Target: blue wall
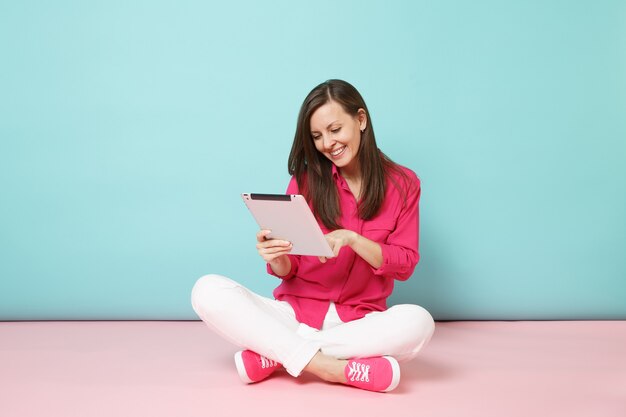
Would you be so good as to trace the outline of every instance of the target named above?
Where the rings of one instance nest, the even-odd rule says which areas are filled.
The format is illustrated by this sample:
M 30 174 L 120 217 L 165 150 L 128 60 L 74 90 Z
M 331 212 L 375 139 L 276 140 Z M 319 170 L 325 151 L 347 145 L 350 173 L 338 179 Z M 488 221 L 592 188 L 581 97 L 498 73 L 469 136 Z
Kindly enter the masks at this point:
M 344 78 L 359 88 L 369 105 L 380 146 L 392 158 L 416 171 L 423 181 L 421 213 L 421 261 L 412 279 L 398 286 L 391 302 L 416 302 L 428 307 L 438 319 L 531 319 L 626 318 L 626 2 L 622 1 L 483 1 L 307 2 L 104 1 L 0 2 L 0 319 L 192 319 L 189 292 L 197 277 L 210 272 L 231 276 L 267 296 L 276 284 L 254 249 L 255 224 L 240 199 L 240 192 L 283 192 L 287 183 L 286 162 L 301 101 L 313 86 L 328 78 Z

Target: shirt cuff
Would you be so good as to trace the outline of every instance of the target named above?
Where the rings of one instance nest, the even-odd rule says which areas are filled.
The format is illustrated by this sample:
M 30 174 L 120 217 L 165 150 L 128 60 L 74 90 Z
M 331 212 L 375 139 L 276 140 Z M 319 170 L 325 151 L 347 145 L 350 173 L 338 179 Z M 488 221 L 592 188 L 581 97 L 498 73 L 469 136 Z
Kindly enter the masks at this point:
M 374 275 L 391 278 L 403 281 L 408 279 L 412 274 L 419 259 L 419 254 L 415 252 L 402 247 L 384 244 L 381 244 L 383 258 L 383 262 L 379 268 L 372 268 Z

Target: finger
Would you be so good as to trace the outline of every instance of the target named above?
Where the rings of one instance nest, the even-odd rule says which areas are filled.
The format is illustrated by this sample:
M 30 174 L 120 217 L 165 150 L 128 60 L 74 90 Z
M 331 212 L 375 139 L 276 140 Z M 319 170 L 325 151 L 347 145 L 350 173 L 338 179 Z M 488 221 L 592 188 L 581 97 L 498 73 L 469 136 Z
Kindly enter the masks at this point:
M 291 250 L 287 250 L 289 251 L 285 251 L 274 253 L 276 254 L 267 255 L 263 256 L 263 258 L 266 262 L 270 262 L 284 255 L 288 255 Z
M 258 231 L 256 235 L 257 241 L 262 242 L 266 240 L 267 240 L 267 234 L 268 236 L 271 232 L 270 230 L 266 229 L 262 229 Z
M 291 243 L 287 241 L 270 239 L 265 241 L 259 242 L 256 244 L 258 250 L 263 249 L 275 248 L 279 248 L 284 249 L 284 248 L 292 246 L 292 244 Z
M 261 256 L 272 255 L 278 253 L 284 252 L 286 253 L 291 252 L 292 248 L 292 246 L 289 246 L 285 247 L 277 247 L 259 248 L 258 251 Z
M 325 263 L 327 258 L 323 256 L 319 256 L 321 257 L 318 257 L 320 262 L 323 263 Z
M 331 237 L 326 236 L 326 240 L 330 248 L 334 250 L 334 248 L 337 244 L 337 240 Z
M 292 248 L 292 246 L 290 245 L 286 247 L 278 246 L 264 248 L 260 248 L 259 251 L 263 254 L 273 254 L 281 252 L 290 252 Z

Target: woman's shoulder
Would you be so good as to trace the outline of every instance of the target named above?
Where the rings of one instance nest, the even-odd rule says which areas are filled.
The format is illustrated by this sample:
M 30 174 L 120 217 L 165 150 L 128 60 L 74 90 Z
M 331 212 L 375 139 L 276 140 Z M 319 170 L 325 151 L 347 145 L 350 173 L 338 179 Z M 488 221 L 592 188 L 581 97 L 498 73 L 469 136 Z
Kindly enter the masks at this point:
M 396 164 L 396 165 L 401 172 L 412 180 L 414 181 L 418 181 L 419 183 L 419 178 L 415 172 L 411 169 L 402 165 Z
M 399 186 L 405 190 L 409 190 L 417 188 L 419 189 L 421 183 L 419 178 L 415 172 L 411 169 L 402 165 L 395 163 L 393 163 L 392 167 L 388 171 L 389 180 L 393 183 Z
M 295 176 L 291 176 L 290 180 L 287 187 L 286 194 L 298 194 L 300 193 L 297 180 Z

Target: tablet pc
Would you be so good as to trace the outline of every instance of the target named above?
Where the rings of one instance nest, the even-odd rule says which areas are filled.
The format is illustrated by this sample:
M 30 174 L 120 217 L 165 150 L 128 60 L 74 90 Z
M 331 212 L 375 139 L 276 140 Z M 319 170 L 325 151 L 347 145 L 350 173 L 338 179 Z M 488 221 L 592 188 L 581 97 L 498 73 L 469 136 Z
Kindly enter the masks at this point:
M 291 254 L 300 255 L 334 257 L 333 252 L 306 201 L 302 195 L 267 194 L 243 193 L 242 198 L 261 229 L 266 229 L 271 231 L 268 237 L 289 241 L 293 244 Z

